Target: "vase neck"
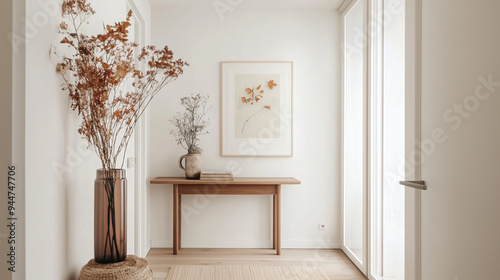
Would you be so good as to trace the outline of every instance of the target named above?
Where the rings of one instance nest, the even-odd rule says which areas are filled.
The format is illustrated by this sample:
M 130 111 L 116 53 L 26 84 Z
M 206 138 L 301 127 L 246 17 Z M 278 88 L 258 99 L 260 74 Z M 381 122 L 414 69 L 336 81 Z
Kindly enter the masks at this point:
M 124 169 L 106 169 L 108 170 L 102 169 L 97 169 L 96 172 L 96 177 L 99 178 L 125 178 L 126 174 L 126 170 Z
M 188 149 L 188 154 L 201 154 L 202 152 L 202 150 L 198 148 L 194 148 L 196 149 Z

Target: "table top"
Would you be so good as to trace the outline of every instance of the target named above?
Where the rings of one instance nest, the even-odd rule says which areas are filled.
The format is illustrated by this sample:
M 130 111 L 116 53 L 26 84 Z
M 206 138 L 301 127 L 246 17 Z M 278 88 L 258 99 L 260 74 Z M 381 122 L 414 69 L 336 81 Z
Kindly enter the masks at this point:
M 187 179 L 183 177 L 156 177 L 149 182 L 152 184 L 172 184 L 193 185 L 208 184 L 215 185 L 213 184 L 222 185 L 278 185 L 301 184 L 301 182 L 293 177 L 234 177 L 234 181 L 227 181 L 205 180 Z

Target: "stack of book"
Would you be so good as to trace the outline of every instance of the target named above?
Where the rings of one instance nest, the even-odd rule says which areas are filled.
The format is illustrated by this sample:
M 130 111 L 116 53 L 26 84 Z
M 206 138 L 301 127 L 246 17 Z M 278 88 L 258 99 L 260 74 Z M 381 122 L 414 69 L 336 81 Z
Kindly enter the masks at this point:
M 200 180 L 223 181 L 233 181 L 233 176 L 232 171 L 220 170 L 205 170 L 203 171 L 202 171 L 200 176 Z

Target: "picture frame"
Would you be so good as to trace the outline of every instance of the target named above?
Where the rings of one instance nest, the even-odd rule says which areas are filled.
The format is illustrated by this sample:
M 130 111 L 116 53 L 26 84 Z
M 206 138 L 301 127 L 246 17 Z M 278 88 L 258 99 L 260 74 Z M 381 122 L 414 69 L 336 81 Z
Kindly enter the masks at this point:
M 221 133 L 220 150 L 221 156 L 230 157 L 293 157 L 293 61 L 263 61 L 259 62 L 245 61 L 221 62 Z

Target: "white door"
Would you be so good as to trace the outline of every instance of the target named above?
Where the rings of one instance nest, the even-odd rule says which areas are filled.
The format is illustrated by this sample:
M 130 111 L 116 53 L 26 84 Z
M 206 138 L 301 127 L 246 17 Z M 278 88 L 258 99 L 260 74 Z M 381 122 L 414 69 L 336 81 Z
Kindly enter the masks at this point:
M 500 0 L 467 1 L 463 0 L 423 0 L 419 1 L 407 1 L 407 60 L 407 110 L 415 110 L 412 121 L 412 112 L 408 112 L 407 123 L 407 180 L 424 179 L 427 186 L 425 192 L 407 188 L 407 200 L 406 257 L 406 280 L 457 280 L 500 279 L 500 183 Z

